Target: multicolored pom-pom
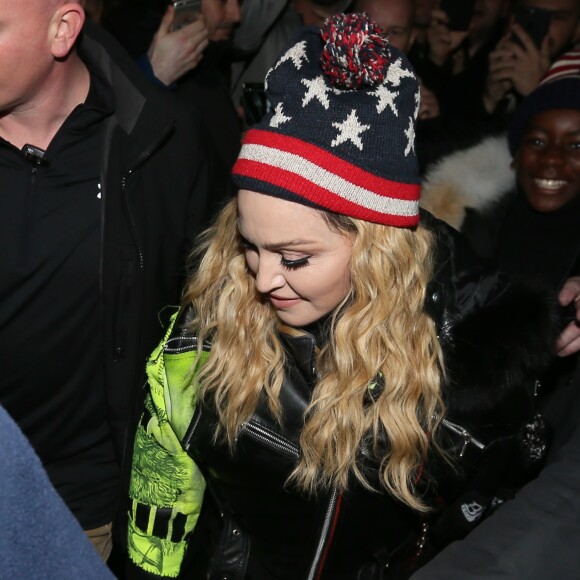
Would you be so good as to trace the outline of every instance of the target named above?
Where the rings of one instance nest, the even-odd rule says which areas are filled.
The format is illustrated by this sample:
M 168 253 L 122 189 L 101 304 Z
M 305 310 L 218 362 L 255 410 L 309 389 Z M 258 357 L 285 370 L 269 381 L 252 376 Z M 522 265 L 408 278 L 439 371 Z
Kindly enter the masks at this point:
M 321 58 L 321 66 L 333 86 L 342 89 L 356 89 L 366 86 L 375 86 L 381 84 L 385 79 L 390 61 L 389 41 L 382 35 L 382 31 L 370 18 L 365 12 L 359 14 L 339 14 L 328 19 L 321 32 L 325 45 Z

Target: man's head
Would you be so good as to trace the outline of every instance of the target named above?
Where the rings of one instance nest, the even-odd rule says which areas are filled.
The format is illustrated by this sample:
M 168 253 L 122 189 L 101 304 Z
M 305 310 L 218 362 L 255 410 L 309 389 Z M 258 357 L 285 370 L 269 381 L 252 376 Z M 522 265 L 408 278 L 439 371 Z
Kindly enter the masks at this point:
M 385 33 L 388 37 L 391 44 L 403 52 L 408 53 L 414 41 L 414 21 L 415 5 L 414 0 L 357 0 L 354 5 L 355 12 L 365 12 L 369 14 L 372 19 Z
M 209 34 L 209 39 L 214 41 L 223 40 L 227 40 L 231 35 L 235 27 L 240 22 L 240 6 L 239 0 L 202 0 L 202 13 L 205 19 Z
M 524 6 L 547 9 L 552 12 L 552 16 L 548 32 L 548 39 L 550 55 L 551 59 L 554 60 L 580 40 L 580 0 L 520 0 L 519 4 Z
M 81 2 L 57 0 L 32 0 L 25 2 L 21 0 L 0 0 L 0 112 L 4 114 L 32 107 L 54 90 L 55 84 L 59 82 L 60 72 L 65 67 L 82 27 L 85 17 Z

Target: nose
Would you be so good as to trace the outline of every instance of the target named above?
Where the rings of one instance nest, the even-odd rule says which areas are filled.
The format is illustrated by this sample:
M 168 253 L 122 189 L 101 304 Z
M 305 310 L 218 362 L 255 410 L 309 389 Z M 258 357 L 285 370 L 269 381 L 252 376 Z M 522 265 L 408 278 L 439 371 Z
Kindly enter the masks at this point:
M 272 256 L 270 257 L 260 257 L 259 262 L 255 271 L 255 279 L 256 289 L 263 294 L 267 294 L 272 292 L 285 286 L 286 282 L 285 278 L 280 268 L 279 262 L 276 257 Z
M 543 163 L 547 165 L 553 166 L 558 165 L 565 163 L 565 153 L 562 148 L 559 144 L 555 144 L 547 147 L 544 151 L 542 158 Z
M 239 0 L 229 0 L 226 6 L 226 19 L 231 23 L 236 23 L 240 22 L 241 14 Z

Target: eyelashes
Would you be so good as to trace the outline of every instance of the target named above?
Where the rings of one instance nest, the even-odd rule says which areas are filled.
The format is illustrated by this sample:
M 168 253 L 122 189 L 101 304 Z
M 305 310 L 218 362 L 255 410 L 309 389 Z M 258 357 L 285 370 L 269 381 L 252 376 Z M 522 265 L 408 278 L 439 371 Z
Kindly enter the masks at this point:
M 285 269 L 290 270 L 297 270 L 304 267 L 309 265 L 310 256 L 306 256 L 296 260 L 288 260 L 281 256 L 281 264 Z
M 308 266 L 311 258 L 312 257 L 307 255 L 298 259 L 292 260 L 287 259 L 280 255 L 280 263 L 283 268 L 287 270 L 292 271 Z M 245 252 L 251 251 L 256 252 L 258 251 L 255 245 L 249 242 L 249 241 L 242 237 L 241 242 L 242 247 Z

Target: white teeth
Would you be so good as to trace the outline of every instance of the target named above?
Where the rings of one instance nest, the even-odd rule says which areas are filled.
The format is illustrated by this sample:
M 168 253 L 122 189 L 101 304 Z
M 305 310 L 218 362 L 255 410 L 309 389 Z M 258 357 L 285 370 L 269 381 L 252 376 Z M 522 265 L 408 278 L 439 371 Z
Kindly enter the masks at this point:
M 544 179 L 534 179 L 535 183 L 540 187 L 544 189 L 556 190 L 566 185 L 567 182 L 562 180 Z

